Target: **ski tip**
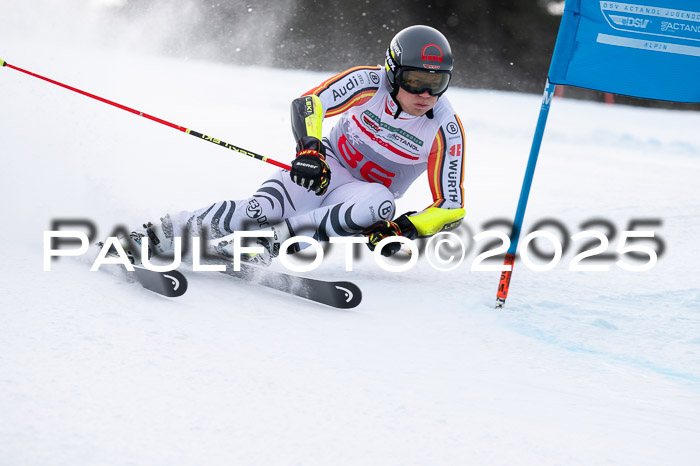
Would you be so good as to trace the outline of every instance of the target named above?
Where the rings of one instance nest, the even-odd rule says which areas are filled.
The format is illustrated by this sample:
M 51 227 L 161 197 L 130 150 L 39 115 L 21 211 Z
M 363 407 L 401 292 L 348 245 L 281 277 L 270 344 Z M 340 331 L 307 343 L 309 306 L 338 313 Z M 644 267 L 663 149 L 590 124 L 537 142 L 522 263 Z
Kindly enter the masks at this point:
M 140 282 L 143 287 L 153 292 L 169 298 L 181 297 L 187 291 L 188 285 L 186 277 L 180 272 L 176 270 L 172 270 L 167 272 L 158 272 L 147 269 L 141 266 L 134 266 L 134 271 L 136 279 Z
M 187 290 L 188 286 L 188 282 L 186 278 L 182 273 L 175 271 L 171 271 L 162 274 L 163 278 L 169 280 L 170 288 L 168 288 L 168 292 L 167 296 L 172 297 L 179 297 L 185 294 Z
M 358 306 L 362 300 L 362 293 L 359 287 L 353 283 L 349 282 L 335 282 L 333 285 L 339 294 L 338 295 L 339 299 L 334 304 L 334 306 L 342 309 L 350 309 Z
M 0 59 L 0 66 L 4 66 L 3 67 L 7 64 L 6 63 L 4 60 Z
M 505 304 L 505 300 L 506 299 L 498 297 L 496 302 L 495 309 L 503 309 Z

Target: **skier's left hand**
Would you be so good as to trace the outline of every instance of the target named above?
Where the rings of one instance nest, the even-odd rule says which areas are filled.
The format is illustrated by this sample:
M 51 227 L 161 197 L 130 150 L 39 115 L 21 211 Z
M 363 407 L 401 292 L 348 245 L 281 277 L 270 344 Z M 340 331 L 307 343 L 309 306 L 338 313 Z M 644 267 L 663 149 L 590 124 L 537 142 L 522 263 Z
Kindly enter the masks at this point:
M 387 237 L 396 236 L 403 236 L 409 239 L 416 239 L 418 235 L 417 231 L 415 227 L 408 217 L 415 212 L 407 212 L 393 221 L 379 221 L 363 231 L 363 234 L 368 237 L 368 246 L 370 250 L 374 251 L 379 242 Z M 399 251 L 401 247 L 401 243 L 397 242 L 391 242 L 382 248 L 382 255 L 388 257 Z

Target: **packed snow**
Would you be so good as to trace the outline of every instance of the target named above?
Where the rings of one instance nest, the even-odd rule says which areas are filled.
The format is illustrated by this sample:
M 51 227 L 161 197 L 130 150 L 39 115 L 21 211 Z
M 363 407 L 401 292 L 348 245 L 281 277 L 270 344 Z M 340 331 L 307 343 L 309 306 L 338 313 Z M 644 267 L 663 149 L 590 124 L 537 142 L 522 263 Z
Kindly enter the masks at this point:
M 147 292 L 115 266 L 89 272 L 96 252 L 53 261 L 50 272 L 43 271 L 43 236 L 55 220 L 88 219 L 97 225 L 100 240 L 118 225 L 138 226 L 171 211 L 198 208 L 217 200 L 246 198 L 276 168 L 5 67 L 0 70 L 3 225 L 0 321 L 0 465 L 136 464 L 357 465 L 487 464 L 491 465 L 696 464 L 700 455 L 700 278 L 696 264 L 700 229 L 700 114 L 689 111 L 657 110 L 560 99 L 553 102 L 526 215 L 524 234 L 543 219 L 555 219 L 573 236 L 590 220 L 611 240 L 607 252 L 614 252 L 631 220 L 646 220 L 664 247 L 651 271 L 629 272 L 616 265 L 621 256 L 598 263 L 610 265 L 608 272 L 575 272 L 568 269 L 583 242 L 570 243 L 557 267 L 541 273 L 517 261 L 505 310 L 494 310 L 499 273 L 470 270 L 486 242 L 467 241 L 495 220 L 512 220 L 540 105 L 541 96 L 454 88 L 446 94 L 462 119 L 466 133 L 466 221 L 459 234 L 470 246 L 464 263 L 451 272 L 438 272 L 424 257 L 406 273 L 386 272 L 364 251 L 348 273 L 342 249 L 333 248 L 310 277 L 353 281 L 363 289 L 363 302 L 354 310 L 340 311 L 211 272 L 194 272 L 185 265 L 190 290 L 181 298 L 169 299 Z M 287 163 L 294 150 L 288 114 L 290 101 L 331 74 L 246 67 L 90 46 L 65 48 L 17 42 L 2 43 L 0 58 L 6 62 Z M 398 211 L 419 210 L 432 202 L 425 176 L 398 203 Z M 659 243 L 643 239 L 640 243 L 659 249 Z

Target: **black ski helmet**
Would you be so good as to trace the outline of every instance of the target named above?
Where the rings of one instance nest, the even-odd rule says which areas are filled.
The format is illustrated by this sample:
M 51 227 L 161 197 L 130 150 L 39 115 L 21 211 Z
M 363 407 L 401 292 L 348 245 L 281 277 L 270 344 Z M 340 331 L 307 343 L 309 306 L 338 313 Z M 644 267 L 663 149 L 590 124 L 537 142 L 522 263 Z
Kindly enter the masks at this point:
M 409 70 L 417 70 L 447 75 L 444 87 L 440 92 L 432 95 L 441 95 L 447 88 L 453 67 L 453 57 L 449 43 L 443 34 L 434 28 L 423 25 L 415 25 L 404 29 L 395 35 L 386 51 L 385 69 L 388 82 L 391 87 L 391 95 L 395 98 L 400 86 L 400 79 L 402 72 Z

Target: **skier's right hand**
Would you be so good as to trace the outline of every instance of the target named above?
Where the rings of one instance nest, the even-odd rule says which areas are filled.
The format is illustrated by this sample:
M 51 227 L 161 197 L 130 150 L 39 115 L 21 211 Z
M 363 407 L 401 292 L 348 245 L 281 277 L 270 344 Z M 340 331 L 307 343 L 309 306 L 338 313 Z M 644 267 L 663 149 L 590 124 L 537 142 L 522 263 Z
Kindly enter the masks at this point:
M 323 195 L 327 191 L 331 177 L 331 171 L 325 159 L 325 148 L 320 140 L 314 137 L 305 136 L 298 143 L 296 157 L 291 165 L 290 175 L 293 182 L 307 189 L 314 191 L 316 195 Z

